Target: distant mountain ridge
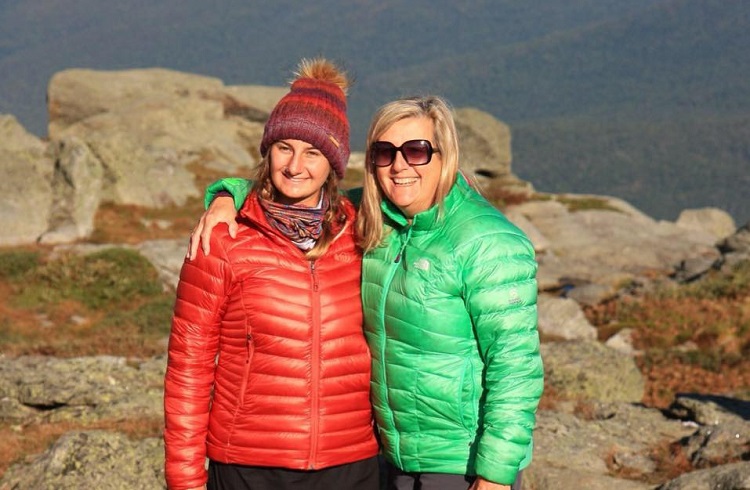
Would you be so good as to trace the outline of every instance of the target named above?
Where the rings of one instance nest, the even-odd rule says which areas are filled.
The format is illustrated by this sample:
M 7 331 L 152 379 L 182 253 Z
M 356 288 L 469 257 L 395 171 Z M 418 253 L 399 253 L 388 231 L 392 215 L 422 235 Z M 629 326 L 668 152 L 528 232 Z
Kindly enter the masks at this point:
M 740 224 L 750 220 L 750 200 L 745 199 L 750 165 L 750 49 L 750 8 L 745 0 L 580 0 L 561 2 L 546 0 L 475 2 L 467 6 L 446 0 L 409 2 L 324 0 L 307 5 L 285 0 L 260 5 L 234 0 L 211 6 L 194 0 L 155 2 L 128 0 L 111 4 L 92 1 L 24 2 L 16 0 L 0 3 L 0 112 L 12 113 L 35 134 L 46 133 L 45 85 L 52 73 L 73 66 L 106 69 L 158 66 L 218 77 L 228 83 L 282 85 L 299 57 L 323 54 L 343 62 L 358 79 L 350 96 L 353 148 L 361 149 L 370 115 L 377 106 L 394 97 L 417 92 L 443 93 L 455 106 L 473 106 L 489 112 L 512 126 L 515 173 L 544 191 L 601 193 L 625 198 L 653 217 L 673 219 L 682 208 L 714 205 L 731 212 Z

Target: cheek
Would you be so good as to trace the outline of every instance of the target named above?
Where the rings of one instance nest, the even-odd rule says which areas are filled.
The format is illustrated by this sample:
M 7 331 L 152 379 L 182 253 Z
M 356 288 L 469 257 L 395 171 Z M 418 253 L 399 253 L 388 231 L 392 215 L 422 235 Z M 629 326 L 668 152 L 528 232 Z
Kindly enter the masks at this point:
M 436 191 L 440 180 L 441 171 L 441 167 L 437 166 L 434 168 L 430 169 L 429 175 L 425 178 L 429 183 L 429 187 L 432 192 Z
M 331 167 L 328 163 L 327 161 L 326 161 L 321 164 L 318 167 L 317 173 L 324 181 L 328 179 L 329 176 L 333 171 Z
M 387 183 L 386 175 L 387 175 L 382 168 L 378 167 L 375 171 L 374 175 L 377 182 L 379 184 L 381 188 L 385 187 L 386 181 Z
M 284 168 L 286 163 L 284 157 L 279 154 L 273 154 L 272 152 L 272 156 L 269 161 L 269 169 L 271 173 L 275 173 Z

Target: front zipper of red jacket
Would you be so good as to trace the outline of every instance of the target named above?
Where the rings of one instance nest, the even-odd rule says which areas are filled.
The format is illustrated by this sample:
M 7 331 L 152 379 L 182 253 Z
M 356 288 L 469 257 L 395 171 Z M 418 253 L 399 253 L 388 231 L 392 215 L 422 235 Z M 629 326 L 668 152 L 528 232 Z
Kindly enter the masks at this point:
M 315 261 L 310 261 L 310 269 L 312 284 L 311 297 L 312 313 L 312 336 L 311 369 L 311 395 L 312 399 L 311 416 L 311 440 L 309 460 L 309 465 L 310 469 L 315 469 L 316 454 L 318 445 L 319 431 L 319 419 L 320 365 L 320 324 L 321 318 L 319 288 L 318 277 L 315 268 Z
M 388 384 L 385 366 L 386 329 L 385 324 L 385 312 L 387 296 L 394 278 L 400 266 L 400 263 L 403 258 L 404 251 L 410 239 L 412 228 L 410 225 L 406 230 L 404 239 L 404 233 L 400 233 L 399 236 L 402 240 L 397 253 L 391 264 L 388 277 L 383 286 L 383 291 L 380 302 L 381 308 L 381 336 L 382 340 L 380 357 L 381 361 L 382 379 L 385 387 Z M 393 433 L 394 440 L 392 446 L 397 453 L 394 455 L 396 466 L 400 466 L 401 462 L 401 457 L 399 449 L 400 443 L 392 408 L 391 407 L 389 395 L 387 388 L 383 388 L 386 404 L 389 408 L 388 412 Z

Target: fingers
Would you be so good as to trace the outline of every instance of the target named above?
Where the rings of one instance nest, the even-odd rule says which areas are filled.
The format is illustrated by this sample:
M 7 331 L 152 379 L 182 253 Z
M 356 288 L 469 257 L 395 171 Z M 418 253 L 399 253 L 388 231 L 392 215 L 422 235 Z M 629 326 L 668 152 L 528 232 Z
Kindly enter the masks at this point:
M 228 225 L 229 231 L 229 233 L 232 238 L 236 238 L 239 226 L 237 222 L 238 221 L 230 221 Z
M 201 220 L 201 229 L 199 233 L 200 241 L 201 246 L 204 253 L 207 257 L 210 253 L 210 237 L 213 229 L 216 224 L 213 220 L 209 219 L 210 217 L 210 211 L 207 211 L 203 216 Z
M 205 218 L 201 235 L 201 241 L 207 256 L 208 254 L 208 247 L 210 236 L 215 226 L 222 223 L 227 224 L 230 237 L 236 238 L 239 227 L 235 218 L 237 213 L 234 206 L 234 202 L 232 198 L 228 196 L 218 196 L 211 204 L 209 208 L 204 215 Z
M 193 260 L 196 258 L 199 246 L 201 243 L 201 233 L 204 228 L 205 216 L 205 212 L 194 229 L 190 234 L 190 238 L 187 257 L 189 260 Z
M 197 255 L 199 246 L 207 257 L 210 253 L 210 236 L 215 226 L 221 223 L 227 223 L 229 233 L 232 238 L 236 238 L 239 227 L 235 219 L 236 213 L 232 197 L 222 196 L 224 197 L 217 197 L 210 206 L 208 210 L 204 212 L 195 228 L 190 235 L 190 241 L 187 256 L 189 260 L 194 260 Z

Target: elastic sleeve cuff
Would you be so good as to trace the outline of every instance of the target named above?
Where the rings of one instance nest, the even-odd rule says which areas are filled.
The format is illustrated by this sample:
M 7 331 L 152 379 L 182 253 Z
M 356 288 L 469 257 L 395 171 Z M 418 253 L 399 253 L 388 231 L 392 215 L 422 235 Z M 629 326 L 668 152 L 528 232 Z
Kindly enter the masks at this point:
M 204 199 L 204 207 L 206 210 L 217 196 L 221 193 L 229 194 L 233 197 L 235 209 L 239 210 L 247 197 L 250 183 L 247 179 L 237 178 L 232 177 L 221 179 L 212 183 L 207 187 Z

